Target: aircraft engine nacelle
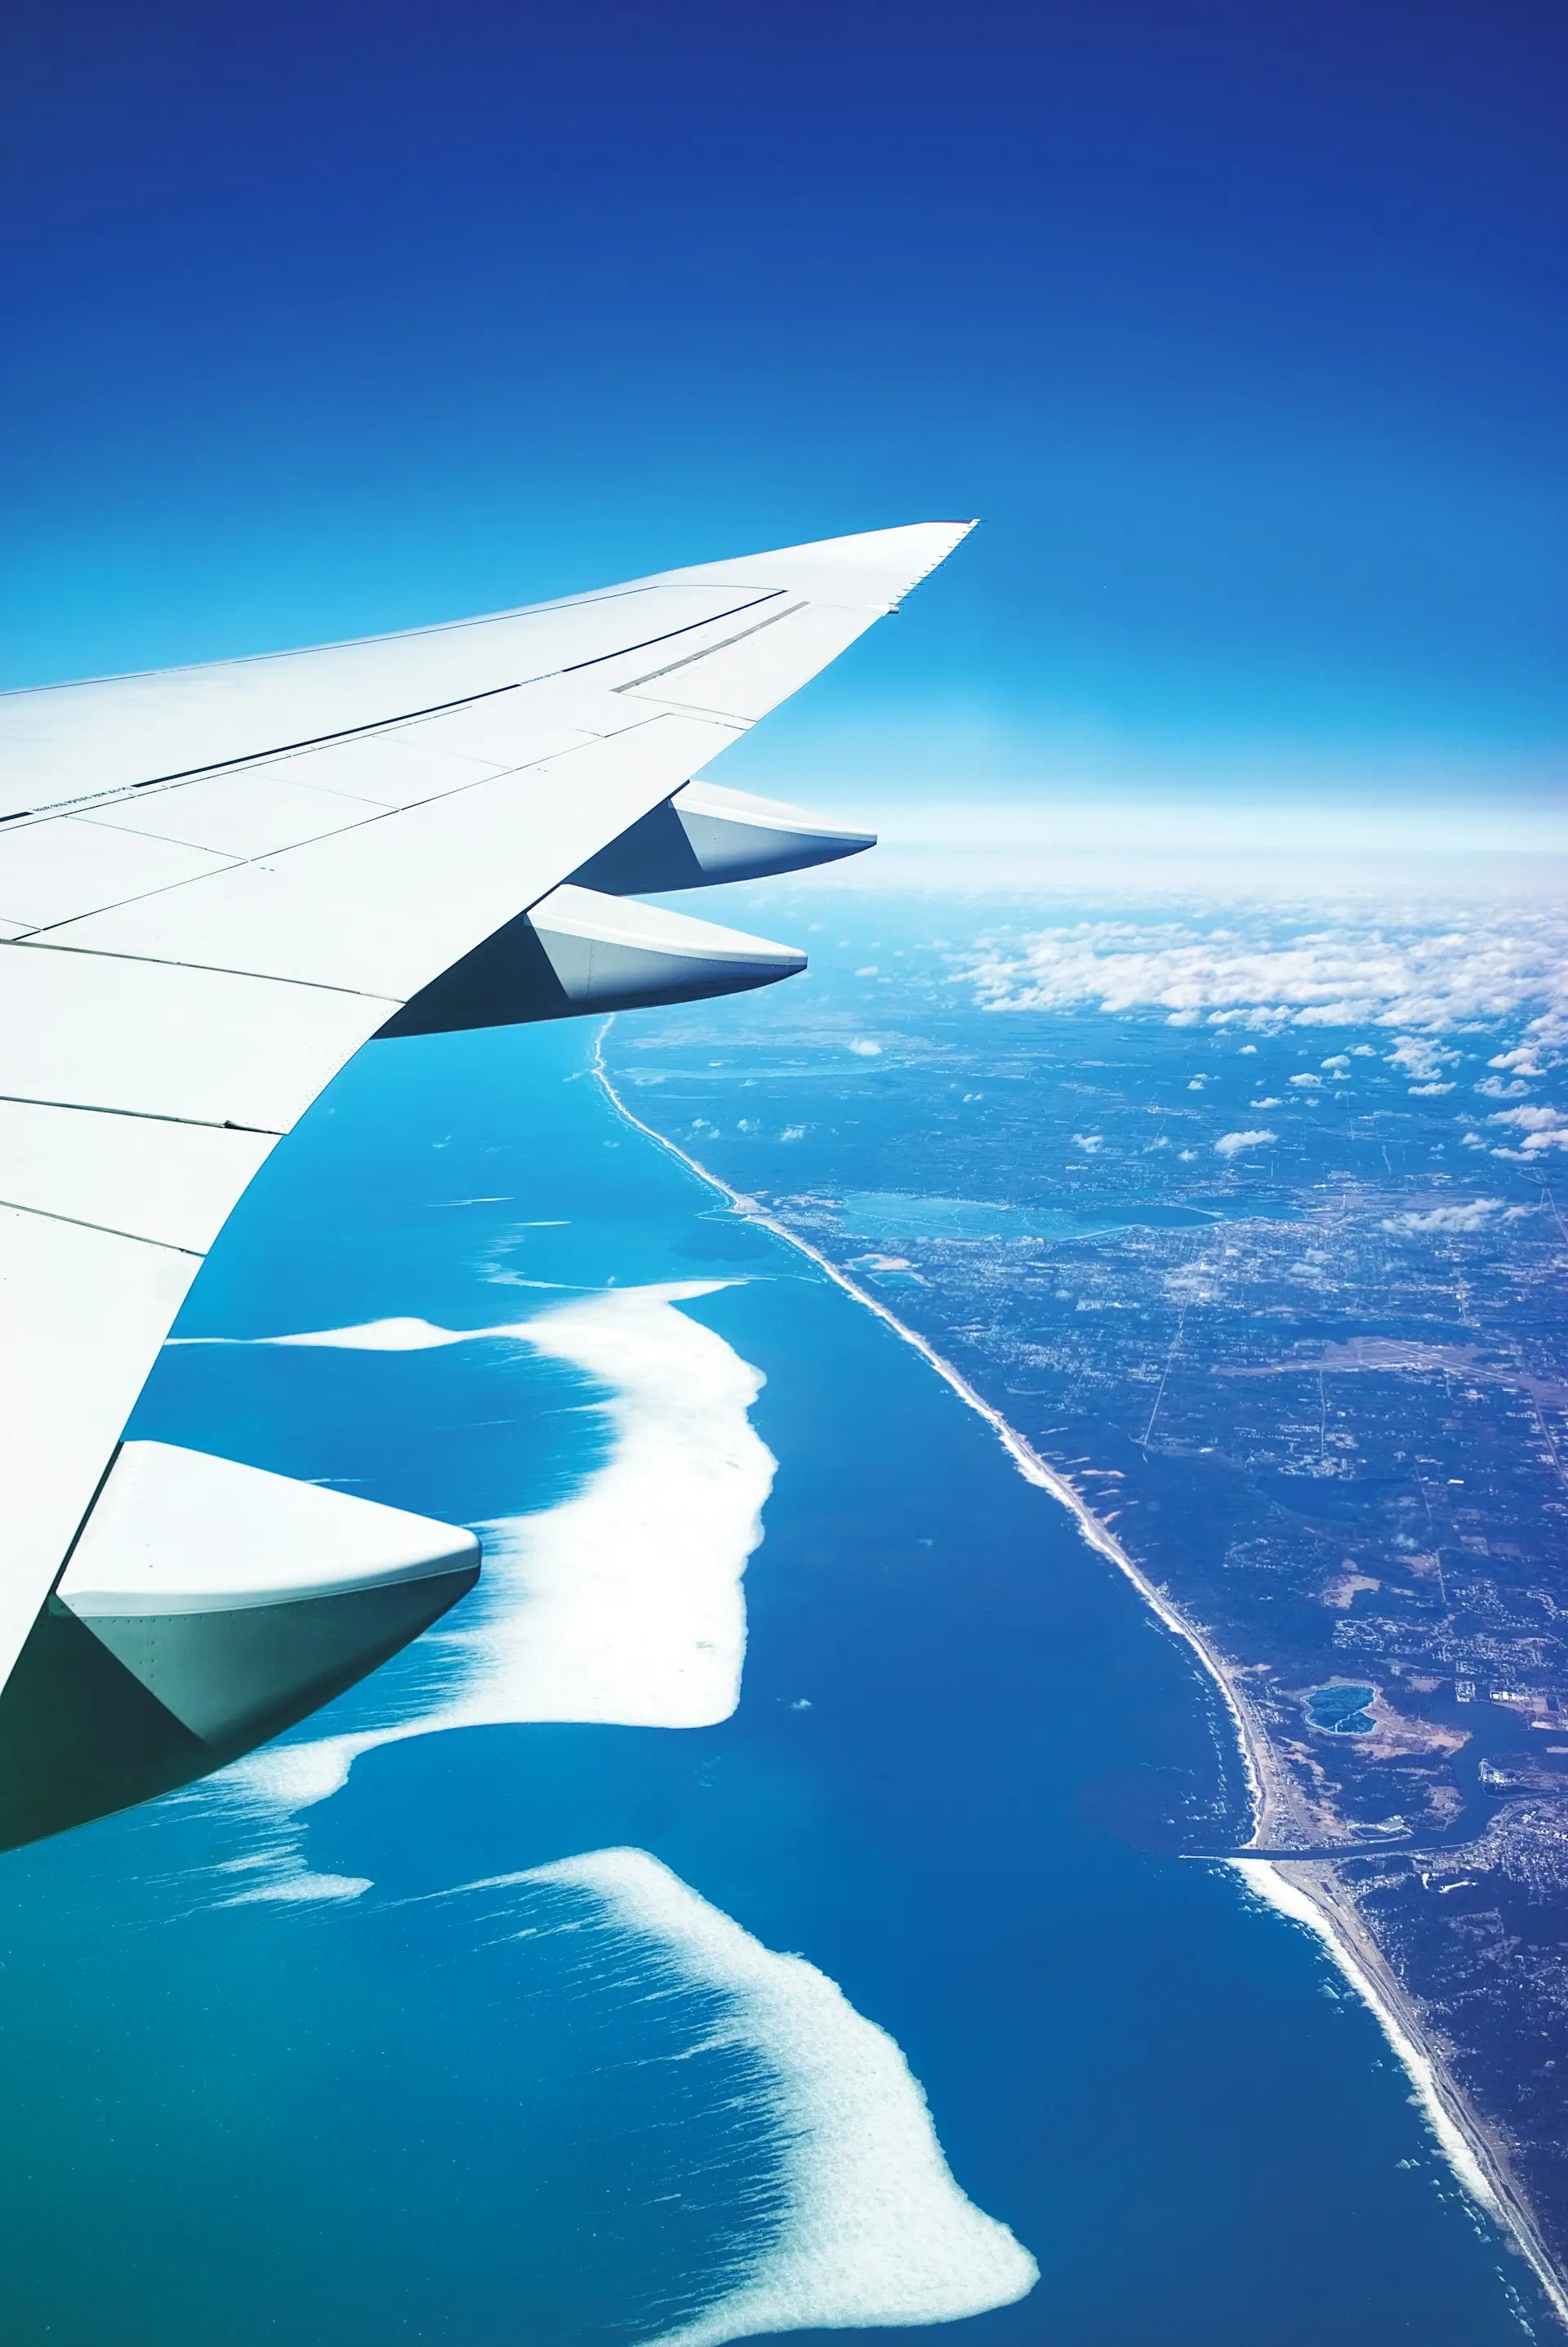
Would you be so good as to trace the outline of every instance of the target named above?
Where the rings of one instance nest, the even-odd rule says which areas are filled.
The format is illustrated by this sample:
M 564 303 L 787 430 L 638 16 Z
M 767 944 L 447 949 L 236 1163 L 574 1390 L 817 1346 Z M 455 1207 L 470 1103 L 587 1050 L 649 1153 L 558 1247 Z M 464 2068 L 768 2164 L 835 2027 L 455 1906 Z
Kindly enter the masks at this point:
M 296 1723 L 407 1644 L 475 1585 L 480 1545 L 473 1532 L 328 1489 L 157 1441 L 122 1444 L 68 1561 L 0 1697 L 0 1848 L 13 1847 L 199 1778 Z

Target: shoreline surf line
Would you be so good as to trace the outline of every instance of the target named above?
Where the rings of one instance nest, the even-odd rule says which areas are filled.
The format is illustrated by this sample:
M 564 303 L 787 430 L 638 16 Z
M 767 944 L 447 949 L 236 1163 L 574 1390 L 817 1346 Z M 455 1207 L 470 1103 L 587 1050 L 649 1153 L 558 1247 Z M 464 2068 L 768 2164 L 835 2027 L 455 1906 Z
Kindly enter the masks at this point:
M 1163 1625 L 1189 1646 L 1218 1689 L 1233 1724 L 1248 1785 L 1254 1822 L 1252 1837 L 1225 1864 L 1237 1871 L 1254 1864 L 1269 1878 L 1267 1886 L 1247 1883 L 1254 1894 L 1312 1930 L 1370 2011 L 1399 2060 L 1456 2179 L 1499 2223 L 1534 2272 L 1559 2320 L 1568 2328 L 1568 2292 L 1523 2197 L 1484 2124 L 1446 2073 L 1409 2001 L 1358 1922 L 1354 1936 L 1323 1886 L 1287 1878 L 1259 1840 L 1273 1820 L 1271 1756 L 1219 1658 L 1159 1586 L 1150 1580 L 1071 1482 L 1048 1465 L 1030 1442 L 926 1339 L 806 1240 L 631 1111 L 614 1088 L 602 1051 L 612 1020 L 606 1020 L 594 1035 L 590 1062 L 593 1078 L 619 1118 L 677 1161 L 745 1218 L 774 1233 L 920 1355 L 964 1404 L 987 1422 L 1023 1479 L 1049 1493 L 1073 1516 L 1083 1540 L 1130 1580 Z M 1446 2115 L 1452 2135 L 1436 2124 L 1433 2105 Z M 1487 2190 L 1477 2196 L 1471 2172 L 1486 2180 Z M 1454 2157 L 1456 2138 L 1469 2156 Z M 1308 1924 L 1296 1900 L 1317 1919 Z
M 1558 2321 L 1568 2330 L 1568 2290 L 1502 2147 L 1447 2072 L 1425 2034 L 1420 2014 L 1365 1925 L 1351 1894 L 1331 1873 L 1334 1861 L 1283 1861 L 1261 1853 L 1225 1860 L 1254 1898 L 1313 1933 L 1374 2018 L 1413 2086 L 1415 2100 L 1456 2178 L 1512 2239 L 1534 2273 Z

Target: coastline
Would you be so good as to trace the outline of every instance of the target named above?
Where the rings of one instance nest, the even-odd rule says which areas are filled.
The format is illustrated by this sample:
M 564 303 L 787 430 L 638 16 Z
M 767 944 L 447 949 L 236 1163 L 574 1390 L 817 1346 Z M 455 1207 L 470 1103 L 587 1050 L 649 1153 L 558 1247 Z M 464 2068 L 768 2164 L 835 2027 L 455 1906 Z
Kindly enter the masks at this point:
M 1375 2019 L 1410 2081 L 1414 2096 L 1458 2180 L 1506 2231 L 1531 2267 L 1559 2321 L 1568 2329 L 1568 2291 L 1503 2150 L 1452 2078 L 1425 2033 L 1420 2014 L 1377 1945 L 1347 1890 L 1334 1879 L 1331 1861 L 1272 1859 L 1263 1853 L 1227 1861 L 1251 1894 L 1315 1935 Z
M 1506 2232 L 1532 2270 L 1564 2330 L 1568 2330 L 1568 2285 L 1547 2247 L 1502 2147 L 1446 2070 L 1412 2000 L 1394 1975 L 1329 1861 L 1276 1858 L 1270 1849 L 1283 1809 L 1294 1806 L 1279 1790 L 1273 1755 L 1225 1660 L 1203 1631 L 1185 1618 L 1163 1587 L 1150 1579 L 1070 1480 L 1050 1466 L 1023 1435 L 927 1339 L 807 1240 L 640 1117 L 620 1099 L 603 1060 L 607 1020 L 594 1036 L 590 1062 L 593 1079 L 619 1119 L 681 1163 L 737 1213 L 777 1236 L 918 1354 L 964 1405 L 986 1421 L 1022 1478 L 1049 1494 L 1072 1516 L 1084 1541 L 1130 1581 L 1163 1626 L 1189 1647 L 1217 1689 L 1231 1719 L 1247 1784 L 1253 1830 L 1226 1865 L 1253 1896 L 1314 1934 L 1375 2019 L 1408 2076 L 1417 2101 L 1456 2179 Z M 1347 1859 L 1358 1855 L 1356 1844 L 1346 1844 Z

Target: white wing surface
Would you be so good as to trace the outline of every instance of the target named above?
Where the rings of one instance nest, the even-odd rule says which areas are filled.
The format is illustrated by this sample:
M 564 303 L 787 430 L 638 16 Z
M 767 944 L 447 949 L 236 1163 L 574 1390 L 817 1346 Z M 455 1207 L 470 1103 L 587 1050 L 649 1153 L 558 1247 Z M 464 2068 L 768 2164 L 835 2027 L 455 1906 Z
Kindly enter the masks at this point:
M 968 525 L 930 524 L 824 542 L 666 574 L 514 613 L 325 649 L 0 696 L 0 1279 L 8 1389 L 0 1419 L 0 1686 L 4 1686 L 92 1511 L 140 1387 L 208 1248 L 267 1153 L 369 1038 L 697 995 L 788 974 L 802 956 L 611 897 L 821 860 L 870 842 L 791 809 L 688 783 L 756 720 L 825 667 L 950 551 Z

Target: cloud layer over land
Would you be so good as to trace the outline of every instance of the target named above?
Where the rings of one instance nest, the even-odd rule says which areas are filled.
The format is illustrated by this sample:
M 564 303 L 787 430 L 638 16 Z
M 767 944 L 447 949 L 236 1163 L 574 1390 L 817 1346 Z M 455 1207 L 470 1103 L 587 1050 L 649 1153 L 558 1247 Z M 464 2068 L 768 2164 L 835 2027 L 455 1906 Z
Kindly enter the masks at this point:
M 1422 1039 L 1451 1029 L 1523 1017 L 1532 1043 L 1548 1044 L 1568 1039 L 1568 927 L 1558 915 L 1522 908 L 1495 913 L 1479 910 L 1439 926 L 1382 925 L 1350 919 L 1308 928 L 1245 911 L 1222 925 L 1193 920 L 1097 920 L 994 938 L 966 968 L 983 1006 L 999 1010 L 1095 1009 L 1111 1014 L 1163 1010 L 1170 1023 L 1255 1028 L 1380 1026 L 1418 1031 L 1399 1046 L 1400 1064 L 1423 1081 L 1437 1081 L 1444 1054 Z

